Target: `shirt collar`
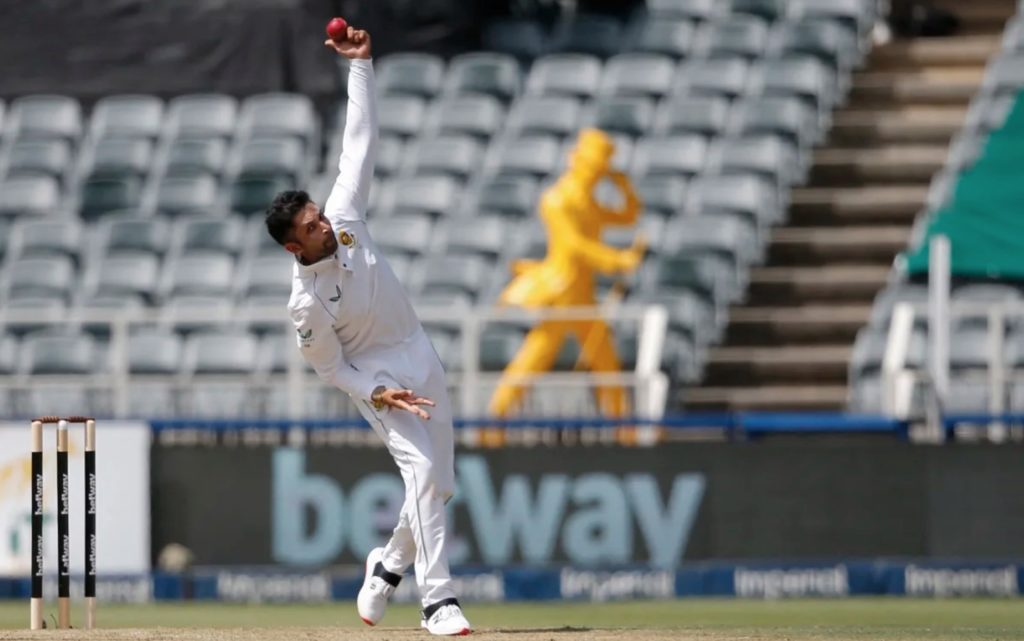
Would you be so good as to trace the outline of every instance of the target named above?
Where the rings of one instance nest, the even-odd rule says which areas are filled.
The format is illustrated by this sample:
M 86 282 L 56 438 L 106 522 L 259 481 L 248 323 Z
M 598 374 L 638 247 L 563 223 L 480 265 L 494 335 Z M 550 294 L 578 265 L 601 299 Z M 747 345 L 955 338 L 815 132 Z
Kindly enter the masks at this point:
M 351 257 L 346 256 L 342 256 L 340 252 L 335 253 L 322 259 L 315 263 L 306 265 L 301 262 L 296 255 L 295 260 L 295 270 L 300 275 L 304 275 L 321 274 L 336 267 L 340 267 L 345 270 L 351 272 L 352 268 Z

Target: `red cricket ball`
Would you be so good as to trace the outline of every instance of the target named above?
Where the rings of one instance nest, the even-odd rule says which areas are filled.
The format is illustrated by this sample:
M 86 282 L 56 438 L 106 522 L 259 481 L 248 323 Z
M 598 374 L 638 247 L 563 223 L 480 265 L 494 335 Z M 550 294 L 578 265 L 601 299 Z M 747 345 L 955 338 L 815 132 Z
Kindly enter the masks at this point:
M 348 22 L 343 18 L 339 17 L 335 17 L 328 22 L 326 28 L 327 35 L 333 40 L 339 42 L 344 41 L 347 37 Z

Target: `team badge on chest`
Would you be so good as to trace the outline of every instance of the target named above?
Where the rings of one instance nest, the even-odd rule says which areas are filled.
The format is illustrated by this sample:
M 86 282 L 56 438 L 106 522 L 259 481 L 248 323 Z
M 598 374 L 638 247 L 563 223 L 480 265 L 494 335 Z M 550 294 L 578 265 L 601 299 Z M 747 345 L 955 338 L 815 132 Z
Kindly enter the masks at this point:
M 338 234 L 339 243 L 343 246 L 348 247 L 355 247 L 357 242 L 355 235 L 347 231 L 343 230 Z

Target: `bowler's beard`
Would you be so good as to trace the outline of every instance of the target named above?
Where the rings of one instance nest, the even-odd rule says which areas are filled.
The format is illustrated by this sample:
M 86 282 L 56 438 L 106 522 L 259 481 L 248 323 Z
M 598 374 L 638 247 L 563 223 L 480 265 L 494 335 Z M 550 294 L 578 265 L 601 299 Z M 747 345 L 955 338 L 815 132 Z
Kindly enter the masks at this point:
M 333 234 L 331 236 L 327 237 L 322 245 L 322 253 L 315 257 L 306 259 L 304 255 L 299 258 L 301 262 L 306 265 L 317 263 L 335 253 L 338 248 L 338 243 Z

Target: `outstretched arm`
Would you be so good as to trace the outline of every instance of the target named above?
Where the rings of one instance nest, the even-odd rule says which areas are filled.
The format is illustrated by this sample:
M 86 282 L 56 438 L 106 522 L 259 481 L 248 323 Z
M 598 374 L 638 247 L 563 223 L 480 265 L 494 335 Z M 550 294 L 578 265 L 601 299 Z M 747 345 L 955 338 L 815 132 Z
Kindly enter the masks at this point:
M 343 137 L 343 149 L 339 162 L 339 173 L 325 207 L 325 214 L 332 223 L 337 220 L 361 220 L 365 218 L 374 167 L 378 124 L 376 109 L 374 73 L 371 57 L 371 42 L 368 32 L 349 27 L 346 40 L 339 42 L 328 40 L 324 44 L 350 60 L 347 114 Z

